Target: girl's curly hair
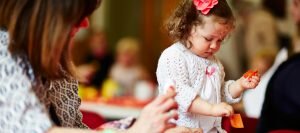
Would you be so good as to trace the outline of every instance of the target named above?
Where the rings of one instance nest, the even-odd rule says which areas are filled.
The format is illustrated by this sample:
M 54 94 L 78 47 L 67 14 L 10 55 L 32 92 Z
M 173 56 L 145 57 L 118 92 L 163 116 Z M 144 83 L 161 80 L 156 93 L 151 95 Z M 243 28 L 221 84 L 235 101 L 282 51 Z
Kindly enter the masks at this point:
M 182 1 L 176 9 L 168 20 L 166 24 L 166 28 L 170 37 L 171 37 L 177 41 L 186 42 L 187 39 L 193 26 L 198 25 L 203 23 L 203 17 L 210 16 L 214 16 L 221 19 L 218 19 L 223 21 L 221 22 L 227 24 L 234 28 L 234 17 L 233 13 L 226 0 L 219 0 L 218 4 L 214 6 L 211 10 L 207 15 L 203 15 L 201 12 L 197 10 L 192 0 L 182 0 Z

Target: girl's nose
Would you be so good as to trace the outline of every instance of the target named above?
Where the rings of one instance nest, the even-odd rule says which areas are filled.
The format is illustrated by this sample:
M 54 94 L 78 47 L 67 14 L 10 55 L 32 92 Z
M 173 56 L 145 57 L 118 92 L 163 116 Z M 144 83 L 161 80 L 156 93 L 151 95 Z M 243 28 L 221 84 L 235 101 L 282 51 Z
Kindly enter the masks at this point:
M 217 42 L 212 42 L 210 45 L 211 50 L 212 49 L 216 49 L 218 46 Z

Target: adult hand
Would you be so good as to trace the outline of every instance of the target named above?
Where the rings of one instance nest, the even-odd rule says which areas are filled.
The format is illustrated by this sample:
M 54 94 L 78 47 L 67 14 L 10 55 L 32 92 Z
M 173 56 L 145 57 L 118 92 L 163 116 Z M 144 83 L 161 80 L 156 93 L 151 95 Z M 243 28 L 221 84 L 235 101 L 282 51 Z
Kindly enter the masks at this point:
M 200 128 L 190 128 L 178 126 L 177 127 L 171 128 L 165 131 L 165 133 L 203 133 L 203 130 Z
M 174 98 L 176 94 L 173 87 L 169 87 L 167 94 L 163 95 L 162 95 L 158 97 L 144 108 L 140 116 L 136 122 L 128 131 L 128 133 L 142 133 L 140 132 L 147 133 L 162 133 L 166 131 L 168 129 L 175 127 L 175 125 L 171 123 L 169 123 L 169 120 L 173 118 L 177 119 L 178 115 L 177 110 L 177 104 L 174 99 Z

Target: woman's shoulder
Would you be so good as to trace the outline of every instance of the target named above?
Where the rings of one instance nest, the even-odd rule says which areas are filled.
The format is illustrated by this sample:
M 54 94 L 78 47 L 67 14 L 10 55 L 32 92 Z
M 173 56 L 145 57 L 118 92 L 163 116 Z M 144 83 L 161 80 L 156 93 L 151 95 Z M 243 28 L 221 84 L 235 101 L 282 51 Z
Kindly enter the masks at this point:
M 297 70 L 298 72 L 300 69 L 299 70 L 300 64 L 300 53 L 296 54 L 292 56 L 286 61 L 281 64 L 278 69 L 279 70 L 283 69 L 287 69 L 291 71 L 295 71 L 293 69 Z

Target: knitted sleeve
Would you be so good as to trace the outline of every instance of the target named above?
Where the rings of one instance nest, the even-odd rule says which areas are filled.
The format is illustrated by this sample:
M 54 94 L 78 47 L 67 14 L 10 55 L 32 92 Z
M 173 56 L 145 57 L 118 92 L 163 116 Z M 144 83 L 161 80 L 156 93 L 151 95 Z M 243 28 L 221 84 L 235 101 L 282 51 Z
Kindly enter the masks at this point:
M 221 72 L 221 76 L 222 80 L 221 78 L 222 83 L 221 90 L 222 101 L 224 101 L 230 104 L 236 103 L 240 102 L 240 101 L 242 97 L 242 94 L 241 96 L 237 98 L 233 98 L 229 91 L 229 88 L 231 84 L 235 82 L 234 80 L 230 80 L 225 82 L 224 80 L 225 78 L 225 74 L 224 69 L 221 63 L 220 62 L 219 60 L 218 63 L 218 64 L 221 69 L 222 69 Z
M 176 89 L 177 94 L 175 98 L 175 99 L 179 105 L 179 111 L 183 112 L 187 112 L 192 102 L 195 98 L 197 94 L 197 90 L 196 89 L 192 87 L 189 77 L 189 75 L 186 61 L 182 54 L 182 53 L 174 51 L 165 51 L 161 56 L 158 64 L 157 75 L 158 80 L 159 84 L 160 93 L 162 93 L 166 92 L 167 87 L 166 87 L 171 81 L 171 85 L 172 83 Z

